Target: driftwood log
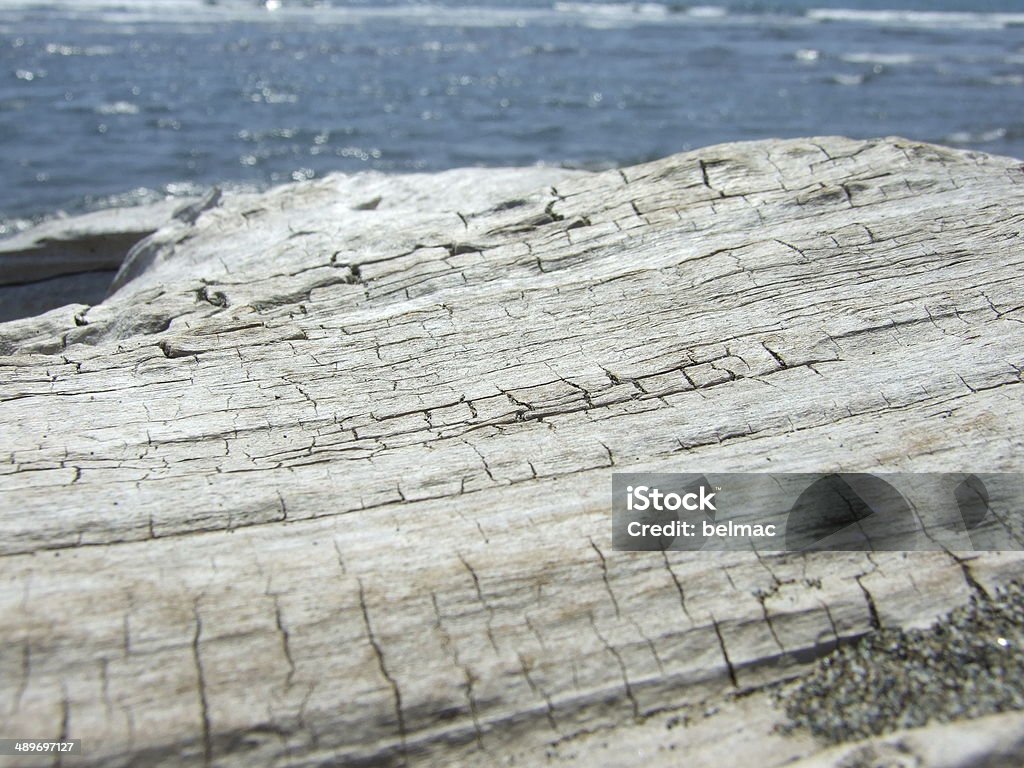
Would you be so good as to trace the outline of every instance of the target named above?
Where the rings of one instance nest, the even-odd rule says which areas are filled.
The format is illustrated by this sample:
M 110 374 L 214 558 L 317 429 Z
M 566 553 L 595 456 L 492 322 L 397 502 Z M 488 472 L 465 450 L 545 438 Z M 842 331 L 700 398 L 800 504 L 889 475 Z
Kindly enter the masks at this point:
M 1019 553 L 816 554 L 626 553 L 611 551 L 610 490 L 614 471 L 1020 471 L 1024 443 L 1024 172 L 1018 161 L 897 140 L 823 139 L 722 145 L 631 168 L 591 174 L 553 169 L 455 171 L 433 175 L 336 177 L 216 200 L 171 221 L 132 250 L 107 300 L 0 325 L 0 737 L 83 739 L 83 754 L 64 765 L 773 765 L 799 758 L 839 765 L 809 736 L 775 730 L 784 719 L 766 692 L 836 645 L 880 626 L 917 626 L 1020 573 Z M 1024 719 L 1010 714 L 957 727 L 1000 750 Z M 957 765 L 955 754 L 920 736 L 921 765 Z
M 0 323 L 41 313 L 74 301 L 102 300 L 113 276 L 123 261 L 129 249 L 141 239 L 152 234 L 172 216 L 182 216 L 199 201 L 191 198 L 158 202 L 138 207 L 105 210 L 73 217 L 59 217 L 0 241 Z

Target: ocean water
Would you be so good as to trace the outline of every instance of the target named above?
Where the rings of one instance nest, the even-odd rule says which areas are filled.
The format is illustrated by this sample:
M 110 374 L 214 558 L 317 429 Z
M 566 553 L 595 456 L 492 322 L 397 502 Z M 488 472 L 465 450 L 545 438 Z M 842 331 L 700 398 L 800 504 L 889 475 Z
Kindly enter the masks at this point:
M 556 165 L 597 168 L 628 164 L 724 141 L 829 134 L 863 137 L 894 134 L 1024 158 L 1024 0 L 749 0 L 700 5 L 666 2 L 577 2 L 569 0 L 354 0 L 0 0 L 0 236 L 43 216 L 200 192 L 213 185 L 254 189 L 340 170 L 423 171 L 463 166 Z

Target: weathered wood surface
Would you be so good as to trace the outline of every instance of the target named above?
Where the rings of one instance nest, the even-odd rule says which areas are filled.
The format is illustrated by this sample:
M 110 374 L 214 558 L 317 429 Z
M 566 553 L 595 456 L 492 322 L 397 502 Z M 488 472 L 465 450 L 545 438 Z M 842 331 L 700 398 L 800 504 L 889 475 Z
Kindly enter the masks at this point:
M 173 217 L 197 202 L 193 197 L 167 200 L 133 208 L 120 208 L 95 212 L 72 217 L 60 217 L 49 220 L 33 228 L 0 241 L 0 285 L 31 282 L 66 274 L 118 269 L 129 249 L 141 239 L 153 233 Z
M 4 434 L 0 472 L 0 707 L 2 736 L 83 738 L 85 765 L 588 764 L 717 765 L 748 755 L 761 766 L 814 755 L 820 746 L 770 731 L 779 718 L 762 691 L 844 639 L 881 624 L 917 625 L 1020 572 L 1020 554 L 847 554 L 766 558 L 708 553 L 610 552 L 610 477 L 612 470 L 1021 470 L 1024 348 L 1024 173 L 1015 161 L 906 142 L 827 139 L 722 145 L 615 172 L 461 171 L 429 176 L 332 178 L 219 201 L 191 222 L 176 220 L 135 251 L 110 299 L 0 326 L 0 419 Z
M 72 217 L 56 217 L 31 229 L 0 240 L 0 323 L 44 312 L 72 301 L 94 296 L 97 303 L 103 299 L 112 277 L 135 244 L 161 227 L 180 210 L 196 203 L 195 198 L 179 198 L 136 207 L 99 211 Z

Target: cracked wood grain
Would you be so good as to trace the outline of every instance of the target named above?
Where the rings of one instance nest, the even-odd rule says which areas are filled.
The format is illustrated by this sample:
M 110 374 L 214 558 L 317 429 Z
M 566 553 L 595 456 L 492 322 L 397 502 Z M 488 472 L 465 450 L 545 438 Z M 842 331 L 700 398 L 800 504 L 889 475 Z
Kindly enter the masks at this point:
M 609 543 L 611 471 L 1020 470 L 1024 331 L 1022 251 L 1024 176 L 1017 161 L 891 139 L 865 142 L 831 138 L 724 145 L 608 173 L 466 170 L 433 175 L 336 177 L 235 197 L 169 222 L 137 250 L 146 256 L 105 301 L 0 325 L 0 491 L 1 729 L 4 734 L 83 738 L 87 765 L 490 765 L 508 757 L 523 765 L 584 761 L 599 739 L 665 745 L 650 723 L 699 710 L 745 711 L 745 702 L 838 645 L 878 627 L 918 625 L 1012 576 L 1022 564 L 1017 553 L 784 555 L 613 552 Z M 759 758 L 765 766 L 816 755 L 816 745 L 767 735 Z M 673 734 L 703 745 L 711 765 L 721 716 Z

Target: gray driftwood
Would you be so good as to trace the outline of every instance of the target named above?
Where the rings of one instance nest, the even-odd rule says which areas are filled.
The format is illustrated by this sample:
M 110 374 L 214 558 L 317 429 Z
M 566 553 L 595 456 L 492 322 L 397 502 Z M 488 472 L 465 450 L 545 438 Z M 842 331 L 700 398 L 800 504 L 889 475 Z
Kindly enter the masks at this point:
M 472 170 L 408 177 L 333 177 L 252 196 L 226 196 L 218 206 L 173 220 L 136 251 L 146 258 L 105 302 L 0 325 L 0 584 L 0 733 L 10 737 L 82 738 L 85 755 L 75 765 L 620 765 L 834 764 L 808 737 L 772 731 L 782 719 L 764 691 L 843 641 L 882 625 L 920 625 L 1020 571 L 1020 554 L 852 554 L 758 558 L 741 554 L 612 552 L 610 548 L 610 474 L 616 470 L 1021 470 L 1024 348 L 1024 172 L 1016 161 L 896 140 L 824 139 L 725 145 L 608 173 Z M 985 743 L 1005 747 L 1007 715 Z
M 59 217 L 0 241 L 0 285 L 21 284 L 68 274 L 118 269 L 130 248 L 143 238 L 153 233 L 173 217 L 186 218 L 190 209 L 200 204 L 192 198 L 165 201 L 137 207 L 112 209 L 71 217 Z
M 37 314 L 76 300 L 102 300 L 113 276 L 120 267 L 130 249 L 137 243 L 157 230 L 179 211 L 186 215 L 191 208 L 200 205 L 192 198 L 160 202 L 131 208 L 113 209 L 71 217 L 59 217 L 0 241 L 0 322 Z

